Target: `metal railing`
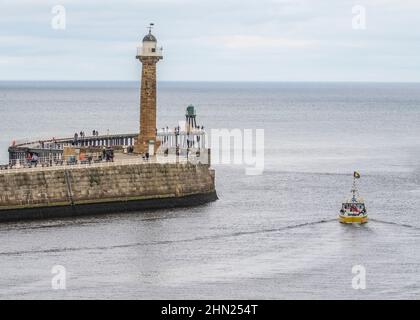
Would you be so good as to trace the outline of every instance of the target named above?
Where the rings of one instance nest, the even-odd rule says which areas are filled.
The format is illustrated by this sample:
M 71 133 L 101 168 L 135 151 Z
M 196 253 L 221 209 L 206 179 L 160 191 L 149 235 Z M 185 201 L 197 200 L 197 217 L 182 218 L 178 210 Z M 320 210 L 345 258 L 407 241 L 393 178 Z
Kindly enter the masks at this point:
M 16 148 L 30 148 L 53 149 L 62 149 L 66 145 L 72 145 L 72 143 L 78 144 L 82 142 L 97 141 L 92 144 L 86 144 L 86 146 L 102 146 L 102 144 L 96 142 L 99 141 L 113 141 L 119 139 L 125 142 L 131 139 L 137 138 L 138 134 L 134 133 L 129 134 L 114 134 L 95 136 L 90 136 L 78 137 L 76 141 L 74 137 L 62 138 L 40 139 L 25 139 L 15 140 L 13 144 L 9 147 Z M 206 136 L 206 132 L 201 129 L 193 129 L 189 132 L 183 130 L 181 131 L 173 129 L 167 129 L 163 130 L 158 130 L 156 135 L 159 140 L 165 140 L 166 137 L 177 136 L 183 137 L 184 136 L 189 136 L 193 137 L 200 136 Z
M 74 138 L 64 138 L 44 140 L 27 140 L 23 144 L 17 143 L 13 146 L 9 148 L 9 162 L 8 166 L 0 166 L 0 170 L 32 167 L 28 158 L 28 153 L 35 153 L 38 157 L 38 165 L 42 167 L 48 167 L 60 165 L 68 159 L 64 159 L 64 146 L 85 147 L 94 147 L 98 149 L 102 149 L 106 147 L 116 148 L 116 150 L 123 149 L 126 147 L 133 146 L 138 134 L 112 134 L 114 135 L 92 136 L 86 136 L 77 140 Z M 168 128 L 157 131 L 157 138 L 160 142 L 160 151 L 171 154 L 171 152 L 175 153 L 174 149 L 184 150 L 188 149 L 190 150 L 195 149 L 203 151 L 208 148 L 206 133 L 203 129 L 195 128 L 188 132 L 183 130 L 182 131 L 177 128 L 171 129 Z
M 159 159 L 150 158 L 149 160 L 141 159 L 132 159 L 111 161 L 93 162 L 70 164 L 65 162 L 62 164 L 57 164 L 50 166 L 44 166 L 40 165 L 28 167 L 10 167 L 4 168 L 0 170 L 0 174 L 4 173 L 19 172 L 27 172 L 46 171 L 50 171 L 68 169 L 81 169 L 99 167 L 119 166 L 124 165 L 134 165 L 152 163 L 184 163 L 188 162 L 186 158 L 178 157 L 178 159 Z
M 201 156 L 198 156 L 194 153 L 176 155 L 174 154 L 167 154 L 169 155 L 160 154 L 153 156 L 148 159 L 143 158 L 139 156 L 132 156 L 134 159 L 116 159 L 112 161 L 85 161 L 74 163 L 70 163 L 65 161 L 61 161 L 57 163 L 50 164 L 40 163 L 36 165 L 16 166 L 4 165 L 0 167 L 0 174 L 6 173 L 25 172 L 33 172 L 75 169 L 98 168 L 102 167 L 119 166 L 133 165 L 157 163 L 159 164 L 174 163 L 191 163 L 195 164 L 199 163 L 204 164 L 208 164 L 208 149 L 207 152 L 200 152 Z

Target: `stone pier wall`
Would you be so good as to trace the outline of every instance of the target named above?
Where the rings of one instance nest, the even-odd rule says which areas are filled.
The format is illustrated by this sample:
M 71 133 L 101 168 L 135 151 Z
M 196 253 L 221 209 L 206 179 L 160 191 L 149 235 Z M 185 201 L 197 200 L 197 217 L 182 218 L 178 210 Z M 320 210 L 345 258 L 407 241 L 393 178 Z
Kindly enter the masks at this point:
M 0 221 L 3 214 L 11 210 L 22 210 L 38 208 L 38 215 L 42 213 L 39 208 L 51 208 L 70 207 L 77 208 L 78 206 L 100 204 L 113 204 L 113 210 L 118 210 L 118 203 L 139 202 L 143 201 L 185 198 L 203 195 L 208 199 L 216 198 L 214 176 L 214 171 L 210 169 L 208 165 L 198 164 L 181 164 L 169 163 L 163 164 L 151 163 L 147 164 L 118 165 L 81 168 L 71 168 L 35 171 L 20 171 L 0 173 Z M 137 206 L 132 206 L 134 210 Z M 208 195 L 214 195 L 209 198 Z

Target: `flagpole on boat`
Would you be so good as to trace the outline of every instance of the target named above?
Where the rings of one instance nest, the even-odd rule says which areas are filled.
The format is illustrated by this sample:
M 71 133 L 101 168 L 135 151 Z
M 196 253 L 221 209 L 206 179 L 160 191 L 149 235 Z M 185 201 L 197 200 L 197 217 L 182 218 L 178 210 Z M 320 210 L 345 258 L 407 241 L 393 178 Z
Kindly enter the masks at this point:
M 356 199 L 356 177 L 353 177 L 353 184 L 351 192 L 352 192 L 353 196 L 352 201 L 354 202 L 358 201 Z
M 359 173 L 355 171 L 353 175 L 353 184 L 351 192 L 352 192 L 353 196 L 352 200 L 353 202 L 357 202 L 356 195 L 357 190 L 356 181 L 359 177 L 360 179 L 360 175 Z

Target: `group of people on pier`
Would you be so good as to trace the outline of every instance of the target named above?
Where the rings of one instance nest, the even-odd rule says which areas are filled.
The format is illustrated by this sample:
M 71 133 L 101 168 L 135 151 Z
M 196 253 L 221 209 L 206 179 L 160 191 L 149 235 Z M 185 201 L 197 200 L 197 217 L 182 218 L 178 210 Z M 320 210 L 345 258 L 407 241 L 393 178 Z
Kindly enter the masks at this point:
M 54 138 L 47 140 L 42 140 L 24 143 L 18 143 L 14 140 L 9 149 L 9 163 L 8 168 L 12 168 L 44 166 L 51 166 L 67 164 L 93 163 L 104 161 L 112 161 L 114 157 L 110 150 L 133 155 L 137 134 L 113 135 L 107 134 L 103 136 L 99 136 L 99 130 L 92 130 L 92 135 L 86 135 L 84 131 L 74 133 L 74 136 L 66 139 L 58 139 Z M 186 155 L 188 159 L 188 150 L 205 148 L 205 135 L 204 126 L 193 125 L 187 122 L 186 125 L 179 125 L 171 129 L 167 126 L 160 129 L 156 129 L 156 137 L 161 143 L 162 148 L 160 152 L 166 155 L 176 150 L 176 155 Z M 142 154 L 143 160 L 148 160 L 152 156 L 147 154 Z M 74 161 L 68 161 L 72 153 Z M 102 154 L 103 149 L 108 150 L 107 154 Z M 82 153 L 87 156 L 84 158 L 79 158 Z M 88 157 L 90 153 L 94 156 L 92 158 Z M 69 150 L 75 149 L 74 153 Z
M 80 131 L 78 134 L 77 131 L 74 135 L 74 140 L 76 143 L 79 139 L 84 139 L 86 136 L 84 131 Z M 92 133 L 92 137 L 97 137 L 99 136 L 99 132 L 97 130 L 93 130 Z

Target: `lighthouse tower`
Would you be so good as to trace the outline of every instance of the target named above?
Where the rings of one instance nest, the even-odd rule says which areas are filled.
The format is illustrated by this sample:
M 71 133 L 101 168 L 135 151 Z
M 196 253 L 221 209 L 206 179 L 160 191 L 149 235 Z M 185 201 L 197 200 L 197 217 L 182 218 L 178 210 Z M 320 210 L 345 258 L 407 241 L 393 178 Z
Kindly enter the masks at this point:
M 159 60 L 163 59 L 162 52 L 162 48 L 157 48 L 157 41 L 155 37 L 151 32 L 152 31 L 153 23 L 151 23 L 149 27 L 149 33 L 143 38 L 142 45 L 138 49 L 136 58 L 142 63 L 141 88 L 140 99 L 140 133 L 134 147 L 134 153 L 143 154 L 147 152 L 152 155 L 159 146 L 159 141 L 156 140 L 156 131 L 157 127 L 156 122 L 157 113 L 156 100 L 156 65 Z

